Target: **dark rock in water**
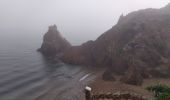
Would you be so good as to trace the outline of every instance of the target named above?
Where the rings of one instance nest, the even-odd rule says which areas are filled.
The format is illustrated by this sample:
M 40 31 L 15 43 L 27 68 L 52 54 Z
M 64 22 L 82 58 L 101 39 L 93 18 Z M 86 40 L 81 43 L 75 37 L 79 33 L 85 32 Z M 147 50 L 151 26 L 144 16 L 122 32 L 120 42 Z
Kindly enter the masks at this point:
M 158 67 L 164 64 L 163 59 L 170 59 L 170 4 L 165 7 L 160 9 L 148 9 L 136 11 L 129 14 L 125 16 L 121 15 L 117 24 L 109 30 L 104 33 L 98 38 L 94 41 L 90 41 L 83 44 L 79 46 L 72 46 L 63 38 L 61 36 L 57 30 L 56 31 L 56 26 L 51 26 L 47 32 L 44 37 L 44 41 L 40 49 L 41 52 L 45 54 L 55 55 L 61 52 L 64 54 L 60 58 L 65 62 L 73 64 L 78 64 L 96 66 L 103 66 L 109 69 L 110 71 L 115 72 L 122 74 L 126 73 L 126 77 L 122 78 L 124 82 L 136 85 L 141 85 L 143 78 L 155 77 L 155 72 L 160 71 L 161 75 L 165 71 L 165 75 L 169 72 L 170 74 L 170 70 L 166 71 L 170 66 Z M 135 64 L 130 63 L 135 59 Z M 155 70 L 155 68 L 158 69 L 159 70 Z M 167 62 L 170 63 L 170 61 Z
M 38 51 L 42 52 L 44 55 L 49 55 L 56 56 L 54 55 L 59 54 L 65 51 L 66 50 L 71 47 L 71 44 L 64 38 L 63 38 L 57 29 L 56 25 L 52 25 L 54 26 L 49 26 L 48 32 L 44 35 L 43 42 L 41 47 Z

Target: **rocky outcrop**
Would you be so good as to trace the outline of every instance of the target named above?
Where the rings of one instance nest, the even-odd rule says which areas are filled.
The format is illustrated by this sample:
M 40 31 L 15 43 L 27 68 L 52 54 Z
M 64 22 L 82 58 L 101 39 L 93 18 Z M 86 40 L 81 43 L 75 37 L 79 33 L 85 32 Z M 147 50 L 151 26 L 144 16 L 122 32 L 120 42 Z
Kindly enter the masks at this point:
M 137 85 L 141 84 L 143 78 L 156 77 L 155 72 L 160 72 L 160 76 L 167 76 L 170 71 L 169 66 L 159 67 L 162 65 L 170 65 L 168 64 L 164 64 L 164 59 L 168 59 L 166 63 L 169 63 L 170 55 L 170 4 L 165 7 L 160 9 L 146 9 L 133 12 L 125 16 L 122 15 L 119 20 L 118 23 L 109 30 L 104 33 L 94 41 L 90 41 L 79 46 L 72 46 L 69 50 L 70 45 L 67 41 L 60 36 L 53 33 L 58 33 L 56 32 L 48 32 L 44 37 L 44 42 L 40 50 L 45 53 L 56 54 L 64 51 L 63 56 L 60 58 L 65 62 L 73 64 L 79 64 L 95 66 L 103 66 L 107 68 L 112 72 L 124 75 L 125 71 L 127 76 L 123 78 L 124 82 Z M 130 62 L 135 60 L 135 65 Z M 49 33 L 55 34 L 51 36 Z
M 54 26 L 49 26 L 48 32 L 44 35 L 43 41 L 42 45 L 40 49 L 37 50 L 41 52 L 45 55 L 54 56 L 57 54 L 59 54 L 65 51 L 72 46 L 71 45 L 65 38 L 63 38 L 57 29 L 56 25 L 52 25 Z
M 113 73 L 111 72 L 108 70 L 104 72 L 102 78 L 104 79 L 102 80 L 109 81 L 116 81 L 115 77 L 111 74 Z
M 143 78 L 141 74 L 140 70 L 133 66 L 131 66 L 127 71 L 125 74 L 120 80 L 121 81 L 128 84 L 135 85 L 142 85 L 143 79 Z

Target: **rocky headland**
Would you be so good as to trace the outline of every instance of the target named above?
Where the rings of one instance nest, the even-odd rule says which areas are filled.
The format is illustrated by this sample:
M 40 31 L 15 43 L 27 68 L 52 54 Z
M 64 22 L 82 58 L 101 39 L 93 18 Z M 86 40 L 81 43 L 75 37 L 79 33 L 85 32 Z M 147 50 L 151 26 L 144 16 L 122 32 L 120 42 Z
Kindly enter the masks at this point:
M 117 24 L 97 38 L 95 41 L 89 41 L 79 46 L 73 46 L 65 39 L 61 35 L 58 30 L 56 26 L 50 26 L 48 32 L 44 36 L 43 43 L 39 51 L 45 55 L 49 55 L 55 57 L 56 56 L 64 62 L 72 64 L 84 65 L 91 66 L 100 67 L 104 67 L 108 69 L 103 73 L 103 78 L 107 80 L 115 80 L 114 75 L 121 75 L 120 81 L 128 84 L 137 85 L 142 85 L 143 79 L 148 78 L 152 78 L 169 77 L 170 75 L 170 16 L 170 3 L 167 6 L 160 9 L 146 9 L 133 12 L 125 16 L 121 15 L 119 20 Z
M 55 56 L 60 54 L 64 52 L 66 52 L 64 51 L 71 47 L 71 45 L 66 39 L 62 37 L 60 33 L 57 29 L 57 26 L 55 25 L 51 25 L 53 26 L 49 26 L 49 28 L 47 32 L 44 36 L 43 38 L 43 42 L 41 46 L 42 47 L 37 50 L 41 52 L 45 55 L 48 56 Z

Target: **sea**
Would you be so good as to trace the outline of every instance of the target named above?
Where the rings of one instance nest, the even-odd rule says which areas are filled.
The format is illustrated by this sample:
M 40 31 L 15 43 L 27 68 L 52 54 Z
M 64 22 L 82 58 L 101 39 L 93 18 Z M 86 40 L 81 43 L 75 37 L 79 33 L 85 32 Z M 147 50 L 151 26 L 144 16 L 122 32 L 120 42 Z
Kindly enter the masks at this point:
M 92 70 L 89 68 L 85 66 L 76 65 L 72 65 L 61 62 L 57 62 L 53 60 L 53 59 L 49 57 L 45 57 L 39 52 L 37 52 L 37 49 L 41 46 L 43 34 L 38 33 L 30 31 L 21 31 L 17 30 L 19 31 L 4 32 L 6 31 L 0 33 L 0 100 L 84 100 L 84 88 L 88 85 L 89 81 L 93 80 L 95 77 Z

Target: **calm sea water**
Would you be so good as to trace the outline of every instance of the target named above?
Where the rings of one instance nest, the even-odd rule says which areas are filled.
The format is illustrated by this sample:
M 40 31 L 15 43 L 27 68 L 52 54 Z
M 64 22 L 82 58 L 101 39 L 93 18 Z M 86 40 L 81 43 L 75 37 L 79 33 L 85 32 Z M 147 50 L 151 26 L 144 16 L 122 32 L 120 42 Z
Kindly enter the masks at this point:
M 35 50 L 40 47 L 42 39 L 42 34 L 23 34 L 23 32 L 14 33 L 10 32 L 12 33 L 0 33 L 0 100 L 78 100 L 82 100 L 83 94 L 83 89 L 87 82 L 93 78 L 93 76 L 87 74 L 91 73 L 90 70 L 85 67 L 79 66 L 72 66 L 61 62 L 59 63 L 54 62 L 52 59 L 43 57 L 40 53 Z M 83 75 L 84 76 L 88 76 L 89 77 L 83 80 L 82 79 Z

